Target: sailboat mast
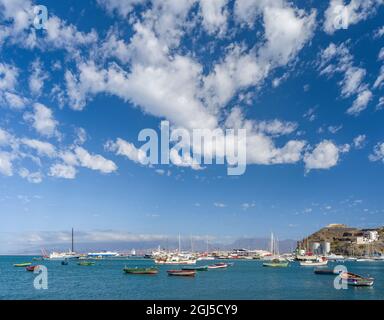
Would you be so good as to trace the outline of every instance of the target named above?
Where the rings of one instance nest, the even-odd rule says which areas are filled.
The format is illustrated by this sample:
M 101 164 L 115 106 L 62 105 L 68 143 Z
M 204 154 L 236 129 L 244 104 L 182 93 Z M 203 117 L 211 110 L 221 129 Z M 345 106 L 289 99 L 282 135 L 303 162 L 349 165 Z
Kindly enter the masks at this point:
M 181 250 L 181 241 L 180 234 L 179 232 L 178 243 L 178 251 L 180 254 Z
M 72 228 L 71 243 L 71 251 L 73 254 L 74 250 L 74 229 Z

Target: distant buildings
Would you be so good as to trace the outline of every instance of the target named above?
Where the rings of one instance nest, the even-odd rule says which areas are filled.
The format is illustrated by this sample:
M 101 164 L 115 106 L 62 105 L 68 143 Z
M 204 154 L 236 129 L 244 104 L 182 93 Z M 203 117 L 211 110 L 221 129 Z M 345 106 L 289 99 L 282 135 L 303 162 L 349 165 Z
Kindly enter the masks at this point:
M 375 230 L 362 230 L 362 232 L 358 235 L 356 237 L 356 244 L 365 244 L 375 242 L 379 240 L 379 235 L 377 231 Z

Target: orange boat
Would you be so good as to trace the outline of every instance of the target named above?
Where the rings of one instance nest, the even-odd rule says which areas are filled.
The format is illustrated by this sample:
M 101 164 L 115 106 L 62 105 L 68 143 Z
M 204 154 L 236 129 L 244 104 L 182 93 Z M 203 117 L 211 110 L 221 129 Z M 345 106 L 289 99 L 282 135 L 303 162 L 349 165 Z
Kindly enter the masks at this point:
M 194 277 L 196 275 L 196 271 L 194 270 L 168 270 L 167 272 L 169 276 L 183 276 Z

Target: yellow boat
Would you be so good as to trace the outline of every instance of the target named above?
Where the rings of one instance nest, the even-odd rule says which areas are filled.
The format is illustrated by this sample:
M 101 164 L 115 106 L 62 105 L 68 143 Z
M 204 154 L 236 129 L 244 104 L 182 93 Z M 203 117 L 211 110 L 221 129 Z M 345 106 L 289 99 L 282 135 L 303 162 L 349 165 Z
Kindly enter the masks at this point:
M 26 267 L 31 265 L 33 263 L 28 262 L 30 263 L 24 263 L 14 264 L 14 267 Z

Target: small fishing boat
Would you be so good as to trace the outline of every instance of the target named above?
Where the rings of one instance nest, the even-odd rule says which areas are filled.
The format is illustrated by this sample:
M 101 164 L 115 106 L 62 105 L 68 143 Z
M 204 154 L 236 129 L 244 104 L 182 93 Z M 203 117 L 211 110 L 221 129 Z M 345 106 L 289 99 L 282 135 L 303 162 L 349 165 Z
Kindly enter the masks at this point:
M 91 266 L 95 265 L 95 262 L 87 261 L 82 261 L 78 263 L 78 265 L 83 266 Z
M 263 265 L 265 267 L 288 267 L 289 263 L 290 262 L 282 260 L 276 259 L 271 260 L 273 261 L 268 262 L 264 262 Z
M 27 267 L 31 265 L 33 263 L 27 262 L 29 263 L 24 263 L 14 264 L 14 267 Z
M 210 265 L 209 264 L 208 269 L 216 269 L 227 268 L 228 266 L 228 264 L 226 263 L 218 263 L 216 264 Z
M 31 260 L 36 261 L 41 261 L 44 259 L 41 257 L 35 257 Z
M 326 258 L 318 258 L 315 260 L 310 260 L 302 261 L 300 262 L 300 266 L 323 266 L 327 265 L 328 261 Z
M 343 279 L 347 280 L 347 284 L 353 286 L 372 286 L 374 283 L 374 278 L 368 277 L 363 277 L 359 275 L 348 272 L 344 272 L 339 276 Z
M 316 268 L 314 271 L 315 274 L 324 275 L 334 275 L 339 273 L 337 272 L 336 272 L 332 269 Z
M 139 267 L 131 268 L 126 267 L 122 270 L 126 273 L 129 274 L 146 275 L 144 274 L 153 275 L 158 273 L 158 269 L 153 267 L 147 268 L 137 268 Z
M 26 271 L 32 272 L 39 266 L 35 265 L 31 266 L 33 265 L 29 266 L 27 266 L 26 269 Z
M 202 271 L 208 271 L 208 266 L 199 266 L 193 267 L 193 266 L 191 267 L 182 267 L 182 270 L 187 270 Z
M 169 276 L 181 276 L 194 277 L 196 275 L 196 271 L 194 270 L 168 270 L 167 272 Z

